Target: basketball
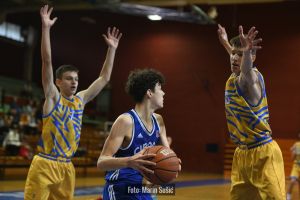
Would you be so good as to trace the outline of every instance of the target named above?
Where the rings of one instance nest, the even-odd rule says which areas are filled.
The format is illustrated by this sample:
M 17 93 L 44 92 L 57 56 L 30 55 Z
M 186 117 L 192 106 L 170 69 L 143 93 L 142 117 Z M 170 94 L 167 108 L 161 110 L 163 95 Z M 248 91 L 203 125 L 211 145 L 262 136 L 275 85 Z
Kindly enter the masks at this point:
M 175 179 L 179 170 L 179 160 L 177 156 L 173 150 L 167 147 L 163 146 L 154 146 L 145 150 L 144 155 L 151 154 L 156 154 L 156 156 L 152 158 L 148 159 L 151 161 L 156 163 L 156 166 L 152 166 L 148 168 L 154 170 L 154 174 L 146 173 L 144 173 L 144 177 L 149 181 L 154 184 L 159 184 L 157 185 L 165 184 L 169 183 Z

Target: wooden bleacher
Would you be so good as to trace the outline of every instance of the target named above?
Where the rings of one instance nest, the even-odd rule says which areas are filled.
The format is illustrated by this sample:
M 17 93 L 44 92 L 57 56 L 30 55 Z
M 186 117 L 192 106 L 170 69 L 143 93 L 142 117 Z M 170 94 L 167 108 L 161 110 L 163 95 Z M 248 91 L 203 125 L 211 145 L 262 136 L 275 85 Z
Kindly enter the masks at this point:
M 231 173 L 231 169 L 233 157 L 236 146 L 237 145 L 235 145 L 231 143 L 226 143 L 224 149 L 225 147 L 224 152 L 224 168 L 223 172 L 224 176 L 226 179 L 230 179 Z
M 293 162 L 291 157 L 291 153 L 290 149 L 292 146 L 297 140 L 293 139 L 275 139 L 281 149 L 284 161 L 285 176 L 288 177 L 289 177 L 292 167 Z M 231 143 L 227 143 L 226 145 L 225 143 L 224 158 L 224 172 L 223 170 L 224 176 L 225 178 L 230 179 L 231 169 L 232 162 L 233 156 L 236 147 L 237 146 Z
M 80 142 L 79 147 L 86 149 L 86 153 L 82 156 L 78 157 L 73 157 L 72 161 L 76 169 L 77 175 L 82 176 L 87 176 L 92 167 L 94 169 L 91 171 L 100 171 L 96 169 L 97 160 L 101 152 L 105 139 L 106 138 L 104 134 L 99 134 L 99 131 L 93 126 L 84 125 L 82 129 L 81 139 Z M 21 175 L 20 177 L 26 177 L 31 161 L 21 156 L 9 156 L 5 155 L 5 151 L 4 148 L 0 147 L 0 180 L 12 177 L 14 178 L 18 178 L 18 176 L 14 177 L 14 173 L 18 170 Z M 35 150 L 39 139 L 39 135 L 31 135 L 26 137 L 26 142 Z

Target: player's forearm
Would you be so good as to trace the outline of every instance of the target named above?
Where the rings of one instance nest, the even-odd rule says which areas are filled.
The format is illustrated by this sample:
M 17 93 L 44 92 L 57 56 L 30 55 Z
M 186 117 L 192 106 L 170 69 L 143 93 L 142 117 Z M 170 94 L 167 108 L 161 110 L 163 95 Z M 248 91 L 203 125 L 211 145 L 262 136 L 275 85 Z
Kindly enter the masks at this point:
M 42 33 L 41 50 L 42 62 L 47 64 L 50 63 L 51 63 L 51 52 L 50 35 L 50 28 L 48 27 L 43 27 L 42 29 Z
M 230 53 L 231 55 L 232 49 L 232 48 L 229 42 L 227 41 L 229 40 L 226 40 L 219 38 L 220 42 L 223 46 L 229 55 Z
M 170 148 L 170 146 L 166 137 L 164 138 L 161 137 L 161 143 L 162 145 L 167 147 Z
M 252 68 L 253 65 L 251 55 L 251 51 L 249 50 L 245 51 L 244 50 L 241 64 L 241 72 L 246 75 L 247 73 L 248 75 L 248 72 L 252 70 L 253 66 Z
M 123 168 L 128 167 L 128 163 L 130 158 L 128 157 L 120 158 L 116 158 L 109 156 L 100 156 L 97 163 L 97 166 L 100 170 L 105 171 L 113 170 Z
M 107 51 L 107 53 L 105 61 L 103 65 L 103 67 L 100 73 L 100 77 L 102 77 L 106 82 L 110 82 L 108 81 L 110 80 L 113 67 L 114 61 L 116 50 L 116 48 L 109 47 Z
M 228 41 L 225 41 L 221 42 L 224 47 L 229 55 L 230 53 L 231 55 L 232 49 L 232 48 L 229 42 Z
M 42 82 L 45 94 L 47 97 L 49 94 L 49 92 L 51 88 L 49 87 L 52 82 L 53 84 L 53 73 L 51 57 L 50 35 L 50 28 L 44 28 L 43 26 L 42 31 L 41 49 L 42 63 Z

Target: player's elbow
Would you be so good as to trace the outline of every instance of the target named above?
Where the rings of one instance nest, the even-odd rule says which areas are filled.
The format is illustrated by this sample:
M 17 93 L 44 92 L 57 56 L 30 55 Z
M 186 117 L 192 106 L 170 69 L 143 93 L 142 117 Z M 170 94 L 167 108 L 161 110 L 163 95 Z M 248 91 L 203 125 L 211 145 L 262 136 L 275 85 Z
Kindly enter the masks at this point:
M 49 66 L 53 63 L 52 62 L 51 56 L 45 56 L 42 58 L 42 62 L 43 66 Z
M 106 171 L 105 164 L 105 162 L 103 162 L 105 159 L 105 157 L 100 156 L 98 159 L 97 164 L 97 168 L 101 170 L 102 171 Z
M 105 85 L 109 83 L 108 82 L 110 81 L 110 76 L 106 75 L 105 76 L 104 74 L 103 79 Z
M 111 73 L 110 73 L 107 71 L 103 71 L 100 73 L 100 77 L 99 77 L 102 81 L 103 83 L 104 81 L 105 85 L 110 81 L 111 77 Z
M 97 169 L 98 167 L 101 171 L 103 169 L 102 160 L 100 156 L 97 162 Z

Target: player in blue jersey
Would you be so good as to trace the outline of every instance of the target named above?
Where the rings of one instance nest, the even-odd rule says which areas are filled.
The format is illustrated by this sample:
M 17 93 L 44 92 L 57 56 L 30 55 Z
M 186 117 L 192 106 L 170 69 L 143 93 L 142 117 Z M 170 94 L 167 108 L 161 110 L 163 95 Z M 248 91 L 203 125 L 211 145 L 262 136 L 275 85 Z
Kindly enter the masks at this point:
M 162 108 L 165 94 L 162 89 L 162 85 L 164 81 L 162 74 L 152 69 L 145 69 L 132 71 L 129 76 L 126 86 L 127 93 L 132 96 L 136 103 L 133 109 L 119 116 L 113 125 L 110 133 L 105 143 L 97 164 L 99 169 L 106 171 L 106 177 L 105 175 L 106 184 L 104 188 L 103 195 L 103 200 L 113 200 L 152 199 L 150 194 L 135 190 L 134 187 L 138 187 L 142 184 L 143 172 L 153 173 L 153 170 L 148 169 L 147 166 L 153 166 L 156 164 L 147 160 L 155 155 L 153 154 L 143 155 L 144 149 L 155 145 L 160 144 L 169 147 L 166 135 L 166 131 L 163 119 L 161 115 L 154 113 L 157 109 Z
M 239 28 L 239 35 L 228 42 L 227 35 L 224 27 L 219 25 L 218 33 L 220 41 L 230 55 L 231 69 L 232 73 L 226 83 L 225 92 L 225 108 L 226 116 L 230 138 L 237 146 L 234 154 L 231 175 L 231 191 L 230 195 L 232 200 L 241 200 L 266 199 L 285 200 L 285 180 L 283 160 L 281 151 L 278 145 L 272 138 L 272 131 L 269 124 L 269 114 L 265 86 L 262 74 L 252 65 L 256 57 L 256 51 L 262 47 L 258 45 L 262 40 L 256 38 L 258 31 L 253 27 L 249 30 L 247 34 L 244 34 L 242 25 Z
M 75 171 L 71 159 L 77 150 L 80 138 L 82 118 L 83 111 L 85 104 L 92 100 L 104 87 L 110 79 L 116 50 L 122 34 L 116 28 L 108 29 L 107 35 L 103 35 L 108 47 L 106 58 L 99 76 L 86 90 L 81 91 L 76 94 L 78 83 L 78 69 L 70 65 L 63 65 L 56 70 L 56 79 L 54 84 L 53 70 L 52 65 L 50 38 L 50 29 L 55 23 L 57 18 L 50 19 L 52 9 L 45 5 L 40 11 L 42 26 L 41 57 L 42 55 L 42 82 L 45 98 L 43 109 L 43 128 L 41 138 L 38 145 L 38 155 L 34 156 L 28 174 L 25 187 L 25 199 L 28 200 L 34 199 L 38 200 L 45 199 L 60 199 L 69 200 L 73 198 L 75 183 Z

